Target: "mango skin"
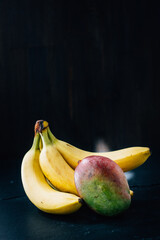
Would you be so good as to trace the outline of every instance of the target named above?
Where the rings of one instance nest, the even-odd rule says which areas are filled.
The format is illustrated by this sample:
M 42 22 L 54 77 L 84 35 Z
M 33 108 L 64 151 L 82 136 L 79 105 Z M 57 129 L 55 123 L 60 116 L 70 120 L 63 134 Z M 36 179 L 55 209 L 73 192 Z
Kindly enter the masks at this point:
M 115 162 L 110 159 L 106 157 L 100 156 L 89 156 L 80 161 L 78 165 L 75 170 L 74 177 L 76 188 L 80 197 L 86 202 L 88 206 L 99 214 L 107 216 L 111 216 L 119 214 L 125 210 L 129 208 L 131 201 L 130 191 L 129 186 L 123 171 Z

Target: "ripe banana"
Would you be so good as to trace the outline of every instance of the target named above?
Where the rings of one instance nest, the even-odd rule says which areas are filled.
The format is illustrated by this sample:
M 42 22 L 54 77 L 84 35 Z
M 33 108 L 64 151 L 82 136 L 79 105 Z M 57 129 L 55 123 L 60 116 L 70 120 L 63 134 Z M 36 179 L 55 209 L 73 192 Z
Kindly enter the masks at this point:
M 104 156 L 109 158 L 116 162 L 121 168 L 124 172 L 132 170 L 138 167 L 144 163 L 148 158 L 150 155 L 150 149 L 147 147 L 131 147 L 109 152 L 90 152 L 83 150 L 80 149 L 66 142 L 57 139 L 52 133 L 48 126 L 48 134 L 54 145 L 68 163 L 74 170 L 78 164 L 78 161 L 88 156 L 95 155 Z
M 39 157 L 40 153 L 39 146 L 40 137 L 39 133 L 36 133 L 34 139 L 32 147 L 25 155 L 22 162 L 21 169 L 21 173 L 22 183 L 26 194 L 32 203 L 38 208 L 43 211 L 48 213 L 61 214 L 68 214 L 77 211 L 81 206 L 81 199 L 75 195 L 68 193 L 60 192 L 50 187 L 45 178 L 41 170 L 39 163 Z
M 42 137 L 43 148 L 41 149 L 40 158 L 40 166 L 42 170 L 42 171 L 46 177 L 55 187 L 61 191 L 65 192 L 69 192 L 78 195 L 75 184 L 74 179 L 74 171 L 68 164 L 64 159 L 55 146 L 49 138 L 48 133 L 48 126 L 41 131 L 40 130 L 41 139 Z

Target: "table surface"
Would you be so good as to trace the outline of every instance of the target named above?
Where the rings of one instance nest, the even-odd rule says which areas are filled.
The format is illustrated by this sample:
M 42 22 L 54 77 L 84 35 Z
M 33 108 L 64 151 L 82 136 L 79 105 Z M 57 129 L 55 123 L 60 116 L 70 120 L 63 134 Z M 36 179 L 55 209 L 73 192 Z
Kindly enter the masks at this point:
M 134 170 L 127 173 L 126 174 L 130 187 L 134 192 L 134 194 L 130 208 L 121 215 L 113 217 L 107 217 L 101 216 L 92 211 L 85 204 L 78 212 L 68 215 L 55 215 L 44 213 L 37 209 L 28 199 L 25 194 L 22 186 L 20 173 L 21 159 L 17 165 L 11 164 L 8 168 L 7 164 L 1 167 L 0 182 L 0 240 L 28 240 L 44 239 L 69 240 L 74 240 L 86 237 L 88 240 L 92 239 L 92 240 L 96 239 L 100 240 L 105 238 L 108 239 L 160 239 L 160 223 L 159 219 L 160 213 L 160 187 L 159 172 L 160 162 L 158 153 L 152 153 L 152 154 L 145 164 Z

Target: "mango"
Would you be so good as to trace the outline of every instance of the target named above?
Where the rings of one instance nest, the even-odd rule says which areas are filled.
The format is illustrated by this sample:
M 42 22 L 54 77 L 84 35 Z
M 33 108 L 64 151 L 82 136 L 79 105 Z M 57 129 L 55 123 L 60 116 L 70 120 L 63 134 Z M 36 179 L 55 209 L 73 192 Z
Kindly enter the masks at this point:
M 111 216 L 119 214 L 125 210 L 128 209 L 131 203 L 131 199 L 129 186 L 123 171 L 115 162 L 110 159 L 106 157 L 100 156 L 96 156 L 92 155 L 94 156 L 89 156 L 80 161 L 78 165 L 75 170 L 74 177 L 76 188 L 80 197 L 84 200 L 89 207 L 99 214 L 107 216 Z

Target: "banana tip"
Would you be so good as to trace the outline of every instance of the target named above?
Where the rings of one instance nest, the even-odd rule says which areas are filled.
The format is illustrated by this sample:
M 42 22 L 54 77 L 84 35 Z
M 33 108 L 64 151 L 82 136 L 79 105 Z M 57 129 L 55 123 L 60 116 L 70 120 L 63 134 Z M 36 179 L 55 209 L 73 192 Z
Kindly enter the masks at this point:
M 80 204 L 84 204 L 84 200 L 81 198 L 79 198 L 78 201 Z
M 131 189 L 130 192 L 131 197 L 133 197 L 134 193 Z

